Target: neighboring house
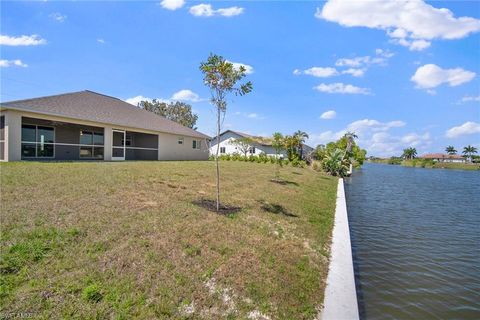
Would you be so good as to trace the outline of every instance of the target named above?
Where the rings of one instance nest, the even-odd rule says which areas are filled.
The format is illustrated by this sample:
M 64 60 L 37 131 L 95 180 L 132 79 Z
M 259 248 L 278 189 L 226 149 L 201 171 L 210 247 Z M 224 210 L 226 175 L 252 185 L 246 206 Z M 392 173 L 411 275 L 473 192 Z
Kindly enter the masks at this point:
M 262 137 L 258 136 L 254 136 L 244 133 L 236 131 L 231 130 L 227 130 L 220 134 L 220 146 L 219 154 L 229 154 L 238 153 L 243 155 L 239 148 L 232 142 L 237 139 L 248 138 L 255 142 L 250 146 L 250 148 L 246 156 L 251 155 L 257 156 L 264 152 L 268 156 L 275 156 L 276 154 L 275 150 L 272 146 L 272 142 L 271 138 Z M 217 147 L 216 137 L 213 137 L 210 143 L 210 154 L 215 155 Z M 308 155 L 314 149 L 304 144 L 303 152 L 304 156 Z M 278 155 L 282 158 L 287 158 L 287 152 L 283 149 Z
M 76 92 L 37 98 L 0 103 L 0 161 L 32 160 L 200 160 L 208 160 L 208 136 L 160 116 L 127 103 L 120 99 L 89 91 Z
M 466 162 L 465 158 L 459 155 L 453 155 L 438 153 L 434 153 L 430 154 L 425 154 L 419 158 L 432 160 L 436 162 L 445 162 L 460 163 L 464 163 Z

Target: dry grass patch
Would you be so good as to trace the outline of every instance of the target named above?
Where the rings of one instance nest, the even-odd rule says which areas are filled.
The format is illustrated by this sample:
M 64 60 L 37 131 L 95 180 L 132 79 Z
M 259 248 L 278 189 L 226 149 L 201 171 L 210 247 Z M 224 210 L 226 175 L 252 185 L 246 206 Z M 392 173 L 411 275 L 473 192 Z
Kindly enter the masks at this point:
M 231 215 L 219 215 L 193 203 L 215 197 L 214 168 L 212 162 L 133 162 L 113 163 L 93 162 L 86 163 L 1 163 L 1 214 L 0 313 L 31 313 L 34 318 L 136 318 L 223 319 L 227 318 L 272 319 L 311 319 L 316 316 L 318 306 L 322 303 L 328 265 L 327 254 L 335 207 L 336 179 L 310 170 L 285 167 L 281 173 L 284 184 L 272 183 L 273 165 L 222 161 L 222 198 L 227 205 L 242 209 Z

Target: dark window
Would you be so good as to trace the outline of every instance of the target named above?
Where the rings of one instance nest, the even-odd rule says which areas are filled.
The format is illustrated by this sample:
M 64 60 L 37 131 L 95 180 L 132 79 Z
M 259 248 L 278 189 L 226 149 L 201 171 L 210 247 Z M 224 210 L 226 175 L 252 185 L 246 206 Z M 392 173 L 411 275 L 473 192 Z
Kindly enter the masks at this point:
M 94 147 L 93 150 L 93 157 L 99 159 L 103 159 L 104 155 L 104 148 L 102 147 Z
M 225 147 L 220 147 L 220 153 L 223 153 L 221 154 L 226 153 L 226 151 Z
M 4 141 L 5 138 L 4 133 L 5 122 L 5 118 L 4 116 L 0 116 L 0 141 Z
M 41 158 L 42 157 L 53 157 L 54 155 L 54 145 L 52 144 L 48 144 L 41 143 L 37 144 L 37 157 Z
M 93 144 L 96 145 L 103 145 L 104 143 L 104 134 L 102 133 L 95 132 L 93 136 Z
M 29 142 L 36 142 L 36 126 L 32 125 L 22 125 L 22 141 Z
M 36 144 L 30 143 L 22 143 L 22 157 L 30 158 L 31 157 L 35 157 L 36 155 Z
M 178 138 L 178 144 L 183 144 L 184 140 L 183 136 L 182 138 Z
M 92 147 L 80 147 L 80 157 L 83 158 L 91 158 L 92 156 Z
M 250 147 L 249 151 L 251 155 L 252 154 L 255 154 L 256 150 L 256 148 L 254 147 Z
M 37 142 L 40 143 L 54 143 L 54 129 L 51 127 L 45 127 L 37 126 Z
M 88 158 L 103 159 L 104 149 L 103 147 L 94 147 L 93 145 L 104 145 L 104 134 L 100 132 L 94 132 L 81 130 L 80 133 L 80 144 L 85 146 L 80 146 L 80 150 L 79 154 L 80 158 Z
M 201 140 L 193 140 L 192 144 L 192 148 L 195 149 L 201 149 Z
M 55 131 L 53 127 L 49 127 L 32 125 L 24 124 L 22 127 L 22 157 L 27 158 L 50 158 L 54 157 Z
M 5 145 L 5 139 L 4 132 L 5 122 L 5 118 L 4 116 L 0 116 L 0 160 L 4 160 L 5 158 L 5 149 L 4 151 Z
M 127 133 L 125 135 L 125 142 L 122 138 L 122 146 L 124 142 L 125 145 L 126 146 L 132 146 L 133 144 L 133 138 L 131 134 Z
M 92 132 L 82 130 L 81 132 L 80 130 L 80 144 L 87 145 L 92 145 L 93 143 L 93 136 Z

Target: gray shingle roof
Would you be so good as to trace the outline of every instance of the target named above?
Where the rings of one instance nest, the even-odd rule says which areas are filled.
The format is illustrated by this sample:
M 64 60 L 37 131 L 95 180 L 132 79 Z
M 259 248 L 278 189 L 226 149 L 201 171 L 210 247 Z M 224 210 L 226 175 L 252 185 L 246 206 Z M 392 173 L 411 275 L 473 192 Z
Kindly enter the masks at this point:
M 112 97 L 86 90 L 86 91 L 75 92 L 30 99 L 20 100 L 0 103 L 2 108 L 19 110 L 62 117 L 103 123 L 108 124 L 175 134 L 203 138 L 209 138 L 207 135 L 181 125 L 175 122 L 132 105 L 118 98 Z

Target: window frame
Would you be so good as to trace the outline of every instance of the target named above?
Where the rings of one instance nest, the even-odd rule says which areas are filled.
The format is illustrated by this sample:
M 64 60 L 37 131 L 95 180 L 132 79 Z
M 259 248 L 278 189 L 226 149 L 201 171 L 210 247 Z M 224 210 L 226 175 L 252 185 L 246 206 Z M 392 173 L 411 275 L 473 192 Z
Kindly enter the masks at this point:
M 256 147 L 253 146 L 249 148 L 249 153 L 253 155 L 254 154 L 256 153 Z
M 178 145 L 184 145 L 184 137 L 178 137 L 177 142 Z
M 55 154 L 56 136 L 56 129 L 54 126 L 48 125 L 42 125 L 27 123 L 23 123 L 21 124 L 21 128 L 23 131 L 23 126 L 30 126 L 35 127 L 35 141 L 27 141 L 23 140 L 23 133 L 22 131 L 21 142 L 21 148 L 22 152 L 21 157 L 23 159 L 53 159 L 55 158 Z M 38 127 L 49 128 L 53 129 L 53 142 L 43 143 L 45 145 L 52 145 L 53 147 L 53 152 L 52 156 L 38 156 L 38 147 L 41 143 L 42 142 L 37 142 L 38 138 Z M 23 145 L 25 144 L 31 144 L 35 145 L 35 156 L 23 156 Z
M 192 140 L 192 148 L 196 150 L 200 150 L 201 148 L 201 140 L 197 140 L 196 139 Z
M 85 130 L 80 130 L 80 135 L 81 137 L 83 132 L 87 133 L 91 135 L 91 139 L 90 144 L 79 143 L 79 159 L 85 159 L 90 160 L 95 159 L 97 160 L 104 159 L 105 149 L 105 136 L 104 132 L 97 131 L 89 129 Z M 90 148 L 91 152 L 91 156 L 82 156 L 81 151 L 83 147 L 85 149 Z M 102 135 L 103 139 L 103 140 L 102 144 L 96 144 L 95 141 L 95 135 Z M 103 149 L 102 156 L 101 158 L 95 156 L 95 149 Z M 79 142 L 81 142 L 80 140 L 81 138 L 80 137 Z
M 219 149 L 220 154 L 226 154 L 226 147 L 220 147 L 220 151 Z M 223 153 L 222 151 L 223 149 Z

